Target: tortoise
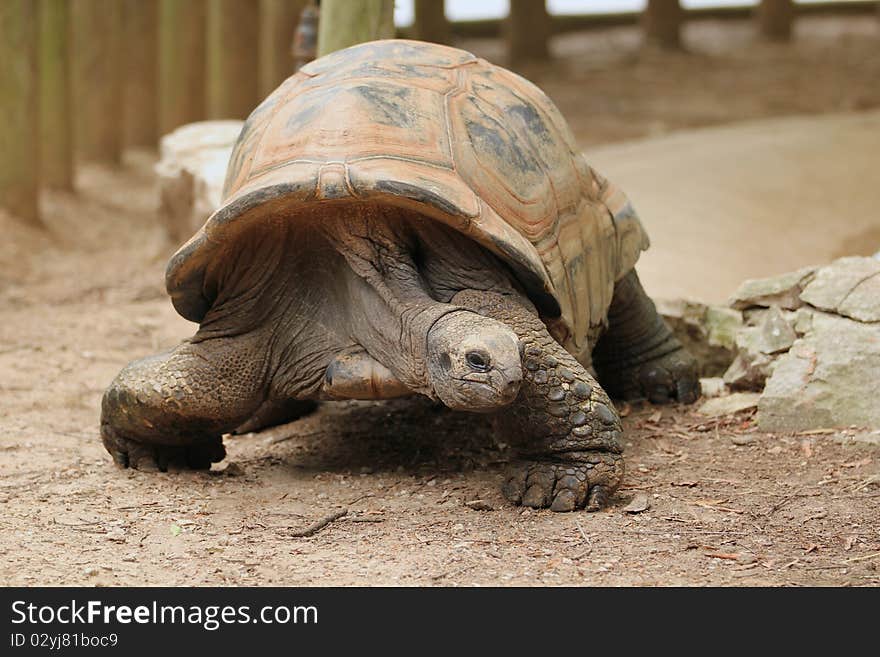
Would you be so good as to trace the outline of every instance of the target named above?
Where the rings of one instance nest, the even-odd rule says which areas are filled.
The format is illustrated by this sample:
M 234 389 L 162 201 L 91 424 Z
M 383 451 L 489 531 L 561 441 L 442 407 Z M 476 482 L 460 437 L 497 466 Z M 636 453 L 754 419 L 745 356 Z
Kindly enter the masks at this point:
M 700 392 L 695 361 L 671 333 L 640 284 L 634 265 L 649 240 L 626 195 L 586 164 L 563 117 L 546 95 L 524 78 L 459 49 L 409 40 L 385 40 L 358 45 L 314 60 L 284 82 L 247 119 L 232 152 L 220 209 L 169 259 L 165 285 L 177 312 L 200 326 L 194 336 L 169 351 L 132 362 L 113 380 L 102 401 L 101 437 L 118 465 L 145 470 L 205 469 L 224 458 L 223 434 L 255 430 L 292 420 L 310 411 L 319 400 L 381 399 L 419 393 L 456 410 L 496 414 L 495 427 L 519 453 L 502 489 L 512 503 L 560 511 L 602 508 L 622 479 L 621 421 L 610 398 L 693 402 Z

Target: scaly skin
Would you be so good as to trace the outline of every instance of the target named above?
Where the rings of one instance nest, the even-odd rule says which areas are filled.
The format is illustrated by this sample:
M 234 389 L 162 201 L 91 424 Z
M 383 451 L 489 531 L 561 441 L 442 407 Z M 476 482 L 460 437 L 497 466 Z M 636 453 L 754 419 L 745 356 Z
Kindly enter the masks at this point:
M 666 403 L 673 401 L 692 404 L 701 395 L 697 363 L 694 357 L 686 351 L 657 312 L 655 306 L 642 287 L 634 269 L 617 283 L 608 315 L 609 328 L 598 342 L 593 354 L 593 362 L 599 378 L 614 398 L 627 400 L 646 399 L 653 403 Z
M 533 308 L 526 301 L 493 292 L 466 290 L 455 295 L 453 303 L 501 321 L 511 327 L 520 339 L 523 357 L 523 380 L 519 396 L 513 404 L 497 415 L 497 426 L 517 448 L 524 462 L 516 465 L 504 484 L 504 494 L 513 503 L 538 508 L 548 507 L 555 511 L 569 511 L 580 508 L 600 509 L 619 485 L 624 474 L 620 419 L 609 398 L 589 372 L 551 336 Z
M 102 403 L 101 434 L 103 444 L 118 465 L 146 471 L 193 469 L 209 469 L 212 462 L 219 462 L 226 456 L 221 437 L 252 416 L 265 397 L 265 350 L 257 337 L 240 336 L 236 338 L 221 338 L 196 342 L 187 341 L 170 351 L 133 362 L 121 371 L 105 393 Z

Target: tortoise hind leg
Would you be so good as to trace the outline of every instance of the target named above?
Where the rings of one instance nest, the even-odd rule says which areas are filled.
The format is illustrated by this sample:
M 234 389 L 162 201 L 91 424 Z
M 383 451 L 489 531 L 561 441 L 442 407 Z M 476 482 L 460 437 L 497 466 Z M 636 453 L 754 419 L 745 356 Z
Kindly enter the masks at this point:
M 593 352 L 593 364 L 603 385 L 614 398 L 628 400 L 646 398 L 653 403 L 665 403 L 675 400 L 685 403 L 693 403 L 700 395 L 697 361 L 687 352 L 657 312 L 655 306 L 642 287 L 634 269 L 616 284 L 608 316 L 609 328 L 598 342 Z
M 226 456 L 221 435 L 232 430 L 251 416 L 264 400 L 266 387 L 265 349 L 252 333 L 230 338 L 217 338 L 200 341 L 186 341 L 170 351 L 132 362 L 122 370 L 106 391 L 102 401 L 101 434 L 103 443 L 118 465 L 148 471 L 189 468 L 206 469 Z

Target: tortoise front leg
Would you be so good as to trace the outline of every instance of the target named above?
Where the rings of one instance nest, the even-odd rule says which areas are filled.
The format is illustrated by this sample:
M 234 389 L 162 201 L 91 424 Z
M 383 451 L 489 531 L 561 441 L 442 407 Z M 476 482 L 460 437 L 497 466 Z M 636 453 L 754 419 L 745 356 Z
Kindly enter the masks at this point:
M 534 310 L 521 301 L 495 293 L 467 290 L 456 295 L 452 302 L 501 321 L 513 329 L 521 341 L 523 357 L 523 380 L 519 396 L 511 407 L 498 414 L 497 421 L 499 427 L 517 448 L 525 463 L 518 464 L 506 480 L 503 493 L 511 502 L 537 508 L 549 507 L 556 511 L 568 511 L 585 507 L 589 510 L 600 509 L 619 485 L 624 474 L 620 420 L 609 398 L 589 372 L 551 336 Z
M 231 431 L 253 415 L 266 396 L 266 380 L 265 349 L 253 333 L 234 337 L 186 341 L 170 351 L 132 362 L 122 370 L 106 391 L 102 401 L 101 435 L 104 445 L 118 465 L 148 471 L 189 468 L 208 469 L 212 462 L 219 462 L 226 456 L 221 435 Z

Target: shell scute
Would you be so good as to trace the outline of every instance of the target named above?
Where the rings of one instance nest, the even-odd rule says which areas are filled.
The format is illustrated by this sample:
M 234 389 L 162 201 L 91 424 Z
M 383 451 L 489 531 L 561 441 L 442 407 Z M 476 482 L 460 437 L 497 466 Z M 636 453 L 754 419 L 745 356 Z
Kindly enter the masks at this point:
M 179 313 L 198 322 L 213 302 L 212 260 L 223 256 L 223 246 L 251 222 L 286 220 L 308 204 L 341 200 L 381 202 L 409 208 L 461 231 L 506 261 L 535 302 L 555 336 L 577 357 L 586 363 L 592 340 L 605 321 L 615 282 L 632 268 L 649 241 L 627 197 L 590 167 L 577 150 L 575 139 L 555 105 L 541 90 L 523 78 L 460 50 L 435 44 L 392 40 L 362 44 L 315 60 L 286 81 L 261 104 L 246 121 L 229 163 L 223 203 L 200 231 L 171 258 L 166 274 L 166 286 Z

